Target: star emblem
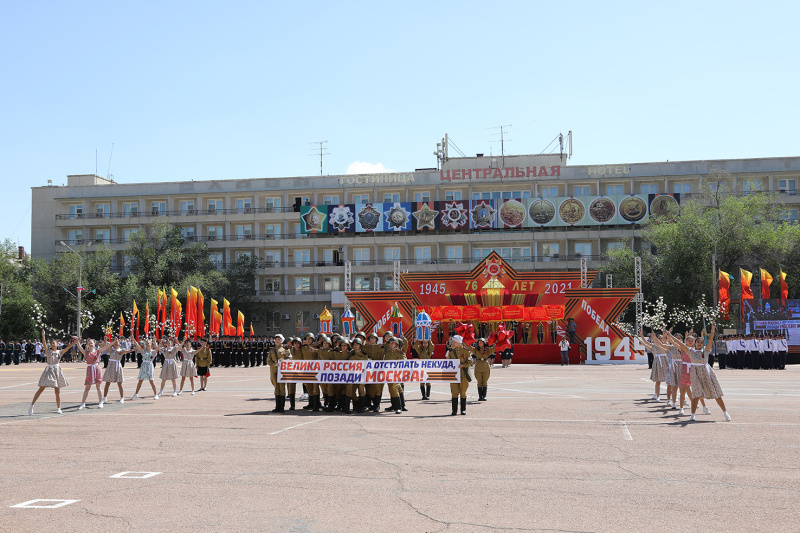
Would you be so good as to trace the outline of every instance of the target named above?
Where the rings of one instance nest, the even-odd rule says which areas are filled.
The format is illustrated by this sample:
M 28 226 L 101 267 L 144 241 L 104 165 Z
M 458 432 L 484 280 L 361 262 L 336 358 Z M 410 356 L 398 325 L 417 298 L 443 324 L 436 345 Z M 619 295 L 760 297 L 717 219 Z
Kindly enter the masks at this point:
M 354 221 L 353 213 L 348 206 L 337 206 L 330 212 L 330 225 L 340 232 L 347 230 L 352 225 Z
M 374 231 L 381 222 L 381 212 L 373 207 L 372 204 L 367 204 L 359 211 L 358 216 L 359 223 L 365 231 Z
M 312 206 L 310 210 L 306 214 L 301 217 L 304 222 L 305 232 L 321 232 L 323 229 L 323 225 L 327 215 L 319 211 L 316 206 Z
M 468 212 L 460 202 L 453 202 L 449 203 L 445 202 L 445 208 L 441 210 L 442 216 L 442 224 L 451 228 L 451 229 L 455 229 L 466 224 L 468 216 Z
M 400 203 L 395 203 L 388 211 L 384 212 L 387 221 L 390 228 L 395 231 L 398 231 L 406 229 L 411 213 L 406 210 Z
M 435 219 L 438 214 L 438 211 L 432 210 L 427 203 L 423 203 L 421 208 L 417 211 L 413 212 L 413 216 L 417 219 L 417 228 L 421 229 L 426 227 L 431 229 L 435 229 Z
M 491 205 L 485 201 L 476 204 L 471 211 L 471 215 L 475 227 L 491 228 L 494 222 L 496 211 Z
M 487 278 L 495 278 L 505 273 L 505 271 L 503 263 L 499 261 L 493 260 L 485 262 L 483 276 Z

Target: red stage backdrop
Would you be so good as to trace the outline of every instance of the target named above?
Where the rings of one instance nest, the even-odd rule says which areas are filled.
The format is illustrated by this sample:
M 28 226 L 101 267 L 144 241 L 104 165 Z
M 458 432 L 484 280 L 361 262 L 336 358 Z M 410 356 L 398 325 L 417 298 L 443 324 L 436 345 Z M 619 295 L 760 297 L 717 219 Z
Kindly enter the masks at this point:
M 530 320 L 547 322 L 557 318 L 559 328 L 568 331 L 569 318 L 575 321 L 574 345 L 570 351 L 571 362 L 577 362 L 578 355 L 574 349 L 578 346 L 587 363 L 646 363 L 644 348 L 613 324 L 639 290 L 635 289 L 580 289 L 580 272 L 516 272 L 494 251 L 470 272 L 405 273 L 400 276 L 402 291 L 348 292 L 344 294 L 364 320 L 362 331 L 390 332 L 390 317 L 392 308 L 397 302 L 403 315 L 403 331 L 410 340 L 413 334 L 413 318 L 417 307 L 432 308 L 433 321 L 466 320 L 506 320 L 503 315 L 519 317 L 524 321 Z M 529 345 L 515 345 L 515 361 L 519 352 L 522 362 L 557 363 L 559 356 L 557 344 Z M 443 353 L 443 346 L 437 346 L 436 357 Z M 598 272 L 588 271 L 588 278 L 593 279 Z

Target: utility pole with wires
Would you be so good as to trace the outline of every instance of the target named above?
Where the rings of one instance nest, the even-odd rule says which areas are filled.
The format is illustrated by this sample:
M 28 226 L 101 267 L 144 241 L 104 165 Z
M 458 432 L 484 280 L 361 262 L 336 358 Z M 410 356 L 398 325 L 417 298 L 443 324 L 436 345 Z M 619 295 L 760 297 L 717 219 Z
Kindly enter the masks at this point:
M 501 153 L 502 167 L 505 168 L 504 157 L 504 150 L 505 134 L 507 134 L 507 129 L 513 125 L 509 124 L 507 125 L 503 125 L 495 127 L 489 128 L 487 129 L 492 129 L 499 130 L 499 132 L 493 135 L 500 135 Z M 508 139 L 509 141 L 512 139 Z
M 312 154 L 309 155 L 314 156 L 319 156 L 320 164 L 320 176 L 323 176 L 323 156 L 330 155 L 327 151 L 327 146 L 328 141 L 318 141 L 310 143 L 311 144 L 319 145 L 317 146 L 319 147 L 314 149 Z

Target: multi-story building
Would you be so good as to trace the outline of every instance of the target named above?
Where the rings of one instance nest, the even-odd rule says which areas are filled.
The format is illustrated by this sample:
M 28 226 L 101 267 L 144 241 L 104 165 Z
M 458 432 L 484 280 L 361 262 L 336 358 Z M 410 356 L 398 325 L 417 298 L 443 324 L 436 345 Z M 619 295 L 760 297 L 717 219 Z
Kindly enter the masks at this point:
M 392 289 L 394 263 L 399 260 L 402 270 L 431 273 L 470 269 L 493 249 L 519 270 L 553 270 L 578 269 L 581 256 L 597 262 L 607 250 L 616 247 L 641 248 L 639 223 L 651 208 L 654 194 L 696 195 L 715 168 L 730 171 L 733 187 L 745 191 L 779 191 L 782 218 L 797 222 L 800 200 L 796 195 L 800 172 L 800 157 L 570 166 L 559 156 L 529 156 L 479 157 L 446 160 L 442 169 L 420 169 L 405 173 L 124 184 L 93 175 L 71 175 L 67 185 L 32 188 L 32 256 L 48 258 L 65 250 L 61 242 L 71 245 L 93 242 L 116 250 L 116 268 L 125 273 L 132 266 L 124 251 L 131 236 L 155 217 L 164 216 L 181 228 L 187 242 L 206 241 L 212 260 L 222 268 L 243 254 L 258 260 L 257 295 L 276 305 L 277 313 L 254 324 L 259 333 L 279 328 L 285 332 L 316 328 L 312 317 L 326 305 L 343 303 L 345 261 L 351 261 L 351 290 Z M 361 217 L 335 231 L 329 227 L 319 231 L 302 216 L 305 212 L 333 215 L 334 206 L 348 206 L 354 220 L 367 204 L 378 205 L 375 214 L 396 204 L 401 221 L 424 203 L 432 208 L 426 226 L 420 219 L 404 228 L 384 226 L 371 230 Z M 515 224 L 501 218 L 503 202 L 511 201 L 527 223 Z M 442 224 L 461 215 L 469 220 L 462 226 Z M 487 225 L 472 220 L 489 213 L 494 219 Z M 630 214 L 621 202 L 634 194 L 643 201 L 629 200 Z M 430 217 L 440 217 L 434 225 Z

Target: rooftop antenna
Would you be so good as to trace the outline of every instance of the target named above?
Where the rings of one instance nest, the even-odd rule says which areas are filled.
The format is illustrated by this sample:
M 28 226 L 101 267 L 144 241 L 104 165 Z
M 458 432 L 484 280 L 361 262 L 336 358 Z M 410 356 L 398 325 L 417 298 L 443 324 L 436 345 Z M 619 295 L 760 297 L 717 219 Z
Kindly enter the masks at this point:
M 110 153 L 107 171 L 107 176 L 105 177 L 109 180 L 113 180 L 113 175 L 110 174 L 110 167 L 113 154 L 114 143 L 112 143 L 111 151 Z
M 323 156 L 327 155 L 331 155 L 326 151 L 327 147 L 326 146 L 329 141 L 316 141 L 309 144 L 314 144 L 318 145 L 318 149 L 314 149 L 314 153 L 310 154 L 313 156 L 319 155 L 320 163 L 320 176 L 323 176 Z
M 495 127 L 489 128 L 487 129 L 499 129 L 499 133 L 495 133 L 494 135 L 500 135 L 502 165 L 503 169 L 505 167 L 504 156 L 504 137 L 507 132 L 507 128 L 513 126 L 510 124 L 508 125 L 503 125 Z
M 449 147 L 448 149 L 449 141 L 449 137 L 446 132 L 445 135 L 441 142 L 437 144 L 437 150 L 433 153 L 437 158 L 437 168 L 442 169 L 444 168 L 444 165 L 449 158 Z

